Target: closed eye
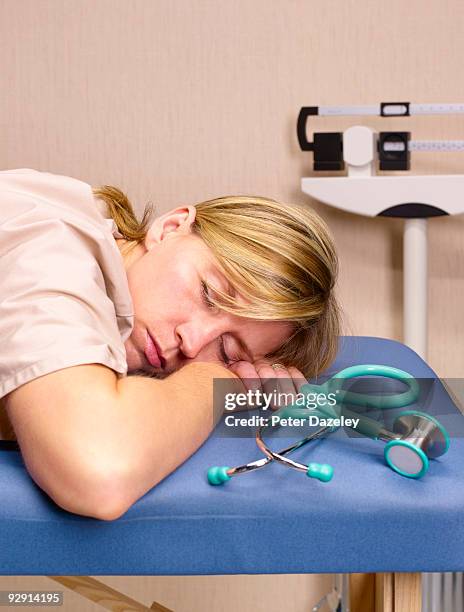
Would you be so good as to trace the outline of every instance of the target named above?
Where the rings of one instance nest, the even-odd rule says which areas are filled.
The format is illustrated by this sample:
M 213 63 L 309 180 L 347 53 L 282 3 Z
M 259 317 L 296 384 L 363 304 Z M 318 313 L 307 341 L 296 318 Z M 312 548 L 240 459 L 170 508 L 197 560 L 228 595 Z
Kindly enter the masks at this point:
M 202 298 L 204 302 L 208 307 L 209 308 L 215 308 L 215 304 L 212 301 L 210 297 L 209 288 L 206 282 L 202 280 L 201 283 L 201 290 Z
M 228 357 L 225 351 L 224 340 L 221 335 L 218 339 L 218 356 L 221 361 L 226 365 L 230 365 L 234 361 Z M 206 282 L 202 280 L 201 283 L 201 288 L 202 298 L 204 302 L 209 309 L 215 309 L 216 307 L 212 301 L 210 297 L 209 288 Z

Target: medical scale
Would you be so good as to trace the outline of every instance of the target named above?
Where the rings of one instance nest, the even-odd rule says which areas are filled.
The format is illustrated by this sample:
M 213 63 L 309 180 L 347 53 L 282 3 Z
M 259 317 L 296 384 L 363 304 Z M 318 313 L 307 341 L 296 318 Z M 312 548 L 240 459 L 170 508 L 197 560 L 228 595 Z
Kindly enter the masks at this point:
M 419 115 L 464 114 L 464 103 L 415 104 L 407 102 L 385 102 L 374 105 L 348 106 L 306 106 L 301 108 L 297 122 L 297 135 L 301 150 L 313 153 L 313 169 L 315 173 L 322 171 L 347 171 L 345 176 L 313 176 L 302 178 L 301 185 L 303 192 L 324 203 L 349 212 L 369 216 L 399 217 L 405 219 L 403 244 L 404 254 L 403 294 L 404 306 L 403 341 L 426 360 L 427 353 L 427 220 L 432 217 L 464 213 L 464 174 L 436 175 L 405 175 L 410 169 L 412 152 L 464 152 L 464 140 L 412 140 L 410 131 L 383 131 L 378 133 L 366 126 L 355 125 L 342 132 L 314 132 L 312 142 L 307 139 L 307 120 L 322 117 L 360 116 L 378 116 L 386 119 Z M 378 175 L 385 171 L 397 171 L 395 175 Z

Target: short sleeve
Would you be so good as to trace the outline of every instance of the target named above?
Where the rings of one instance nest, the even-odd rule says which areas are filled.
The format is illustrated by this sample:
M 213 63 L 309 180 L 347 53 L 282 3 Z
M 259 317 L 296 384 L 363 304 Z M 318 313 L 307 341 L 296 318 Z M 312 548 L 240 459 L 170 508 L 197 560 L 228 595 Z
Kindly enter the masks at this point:
M 130 334 L 133 323 L 133 312 L 123 262 L 108 225 L 93 204 L 90 187 L 73 179 L 38 173 L 28 177 L 25 170 L 22 174 L 0 172 L 0 335 L 2 346 L 0 353 L 0 398 L 28 381 L 66 367 L 94 363 L 106 365 L 120 375 L 128 373 L 124 342 Z

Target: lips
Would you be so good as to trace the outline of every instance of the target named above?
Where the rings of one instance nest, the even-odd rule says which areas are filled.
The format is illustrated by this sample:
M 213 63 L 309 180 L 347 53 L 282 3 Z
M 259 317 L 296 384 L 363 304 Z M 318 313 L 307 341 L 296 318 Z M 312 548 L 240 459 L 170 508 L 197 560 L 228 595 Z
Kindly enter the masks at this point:
M 164 360 L 161 354 L 161 352 L 158 346 L 147 331 L 147 336 L 145 350 L 145 355 L 147 359 L 152 366 L 156 368 L 164 367 L 163 364 Z

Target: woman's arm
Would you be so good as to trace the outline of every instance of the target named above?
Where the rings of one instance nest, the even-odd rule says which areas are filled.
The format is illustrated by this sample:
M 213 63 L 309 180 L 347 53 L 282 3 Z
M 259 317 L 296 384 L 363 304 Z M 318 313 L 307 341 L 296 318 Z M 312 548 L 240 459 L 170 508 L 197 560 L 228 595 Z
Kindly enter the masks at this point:
M 118 518 L 137 500 L 191 455 L 205 440 L 216 422 L 213 413 L 213 378 L 227 378 L 231 379 L 231 391 L 238 388 L 239 380 L 232 372 L 216 364 L 192 363 L 163 380 L 135 376 L 118 379 L 113 371 L 103 365 L 85 365 L 68 368 L 38 378 L 22 386 L 8 395 L 5 404 L 29 472 L 38 485 L 52 497 L 58 505 L 69 511 L 106 520 Z

